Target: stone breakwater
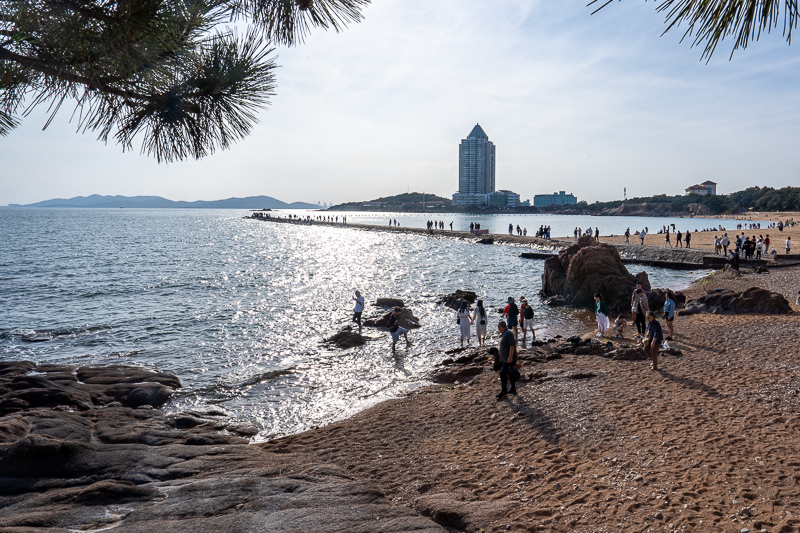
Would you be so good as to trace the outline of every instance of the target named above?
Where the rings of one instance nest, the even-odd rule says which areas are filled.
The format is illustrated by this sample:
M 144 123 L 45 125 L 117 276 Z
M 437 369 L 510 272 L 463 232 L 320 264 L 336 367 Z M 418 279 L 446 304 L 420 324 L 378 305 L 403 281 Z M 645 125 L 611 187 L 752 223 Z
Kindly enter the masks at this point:
M 159 409 L 180 384 L 175 376 L 133 366 L 94 366 L 40 365 L 24 362 L 0 362 L 0 530 L 20 533 L 77 531 L 164 532 L 209 531 L 241 532 L 316 531 L 349 532 L 443 532 L 440 526 L 407 508 L 391 504 L 374 484 L 356 479 L 341 468 L 294 457 L 292 453 L 271 453 L 247 440 L 258 431 L 253 426 L 230 421 L 221 410 L 207 410 L 169 414 Z
M 259 221 L 301 225 L 329 226 L 390 233 L 422 235 L 430 237 L 459 239 L 487 245 L 491 244 L 510 245 L 536 250 L 533 254 L 523 253 L 523 256 L 535 259 L 545 259 L 576 243 L 573 238 L 546 239 L 530 236 L 523 236 L 504 234 L 485 234 L 477 235 L 472 232 L 417 228 L 348 223 L 280 218 L 263 218 L 254 216 L 249 218 Z M 618 249 L 623 262 L 668 268 L 691 269 L 704 268 L 704 257 L 713 256 L 713 251 L 705 249 L 667 248 L 655 246 L 645 246 L 608 242 Z M 602 235 L 600 241 L 604 243 Z

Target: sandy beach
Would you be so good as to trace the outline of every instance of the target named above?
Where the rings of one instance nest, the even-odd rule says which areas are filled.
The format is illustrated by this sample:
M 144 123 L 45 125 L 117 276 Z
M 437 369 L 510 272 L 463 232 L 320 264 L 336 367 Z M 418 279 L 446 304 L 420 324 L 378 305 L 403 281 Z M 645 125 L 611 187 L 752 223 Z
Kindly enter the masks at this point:
M 722 237 L 726 232 L 732 242 L 738 234 L 744 233 L 746 237 L 756 237 L 769 235 L 771 241 L 770 248 L 775 248 L 778 255 L 785 254 L 785 242 L 788 236 L 793 241 L 792 253 L 800 253 L 800 245 L 794 243 L 800 241 L 800 225 L 785 227 L 782 232 L 775 228 L 769 228 L 763 223 L 761 229 L 736 229 L 737 224 L 750 224 L 747 220 L 717 217 L 718 222 L 725 230 L 711 230 L 700 224 L 708 224 L 708 220 L 700 220 L 685 218 L 675 220 L 676 228 L 684 234 L 687 230 L 691 232 L 691 247 L 714 252 L 714 236 Z M 656 233 L 661 228 L 649 228 L 653 233 L 647 234 L 644 242 L 645 246 L 665 247 L 665 235 Z M 800 220 L 800 216 L 796 213 L 764 214 L 757 219 L 766 219 L 775 221 Z M 625 242 L 625 236 L 612 236 L 604 235 L 600 227 L 600 241 L 618 244 Z M 631 228 L 630 244 L 640 245 L 640 238 L 634 233 L 644 228 Z M 676 234 L 671 230 L 670 238 L 672 246 L 676 246 Z
M 800 268 L 784 268 L 765 274 L 747 274 L 734 281 L 719 274 L 700 281 L 686 292 L 691 297 L 721 286 L 742 290 L 753 285 L 777 291 L 789 297 L 796 313 L 786 316 L 753 316 L 695 315 L 676 319 L 676 339 L 670 344 L 683 355 L 663 357 L 658 373 L 643 361 L 614 361 L 595 356 L 569 356 L 545 362 L 548 347 L 525 350 L 519 395 L 499 402 L 493 397 L 499 386 L 496 375 L 488 370 L 466 384 L 431 387 L 379 405 L 345 421 L 262 445 L 268 452 L 290 453 L 296 460 L 332 462 L 358 478 L 375 482 L 391 501 L 430 516 L 453 531 L 631 532 L 636 531 L 794 532 L 800 527 L 800 371 L 796 335 L 800 322 L 793 296 L 800 287 Z

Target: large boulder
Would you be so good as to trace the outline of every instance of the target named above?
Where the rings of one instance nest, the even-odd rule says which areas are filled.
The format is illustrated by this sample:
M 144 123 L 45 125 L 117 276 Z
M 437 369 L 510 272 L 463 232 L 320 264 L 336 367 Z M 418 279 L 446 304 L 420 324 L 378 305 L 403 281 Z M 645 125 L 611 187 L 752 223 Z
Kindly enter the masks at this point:
M 400 326 L 409 330 L 420 328 L 421 326 L 419 319 L 415 317 L 410 309 L 404 307 L 400 309 L 399 321 Z M 394 311 L 390 310 L 381 316 L 376 318 L 371 318 L 364 321 L 364 326 L 371 327 L 388 327 L 390 314 Z
M 391 298 L 378 298 L 374 306 L 381 307 L 391 308 L 394 307 L 405 307 L 403 299 Z
M 364 345 L 368 340 L 350 326 L 348 326 L 343 329 L 324 341 L 330 343 L 331 343 L 341 348 L 345 349 Z
M 445 306 L 456 310 L 460 309 L 462 302 L 466 301 L 468 304 L 473 304 L 477 301 L 477 296 L 475 292 L 462 290 L 458 289 L 453 293 L 441 296 L 436 303 L 445 305 Z
M 752 287 L 743 292 L 738 293 L 729 289 L 715 289 L 710 291 L 705 295 L 697 299 L 688 301 L 685 309 L 679 312 L 680 315 L 689 315 L 697 313 L 736 314 L 744 314 L 748 313 L 759 314 L 792 314 L 791 306 L 783 295 L 760 288 Z
M 622 262 L 617 249 L 613 246 L 597 242 L 593 237 L 584 236 L 567 249 L 561 251 L 558 256 L 545 260 L 541 294 L 546 298 L 560 295 L 570 305 L 584 307 L 594 307 L 594 294 L 598 292 L 604 295 L 610 312 L 629 312 L 630 297 L 636 285 L 637 277 L 631 275 Z M 644 275 L 643 281 L 648 281 Z

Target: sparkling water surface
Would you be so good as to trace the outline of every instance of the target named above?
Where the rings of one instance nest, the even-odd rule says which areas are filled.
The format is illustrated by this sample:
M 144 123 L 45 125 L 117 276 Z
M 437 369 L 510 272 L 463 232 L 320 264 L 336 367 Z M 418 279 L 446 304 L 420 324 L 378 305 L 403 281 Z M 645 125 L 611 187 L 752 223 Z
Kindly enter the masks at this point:
M 459 344 L 455 312 L 436 304 L 437 297 L 461 289 L 476 291 L 491 310 L 502 306 L 508 296 L 527 296 L 535 310 L 538 337 L 585 332 L 594 327 L 588 311 L 545 307 L 538 298 L 543 261 L 522 259 L 516 246 L 483 246 L 455 239 L 375 232 L 342 227 L 279 224 L 243 219 L 250 211 L 159 209 L 54 209 L 0 208 L 0 359 L 73 364 L 128 363 L 144 365 L 177 375 L 184 385 L 167 408 L 215 405 L 259 427 L 261 440 L 298 432 L 344 418 L 369 406 L 426 383 L 426 374 Z M 413 343 L 409 348 L 401 341 L 393 356 L 388 333 L 371 327 L 363 330 L 372 340 L 363 347 L 341 350 L 322 341 L 348 324 L 352 314 L 354 288 L 366 297 L 365 318 L 384 313 L 373 305 L 377 297 L 402 298 L 424 326 L 408 333 Z M 654 286 L 681 289 L 704 273 L 646 268 Z M 591 217 L 548 217 L 552 226 L 570 228 Z M 426 215 L 394 215 L 403 226 L 425 225 Z M 625 227 L 627 220 L 604 217 L 605 227 Z M 462 215 L 439 215 L 438 220 L 465 222 L 473 218 Z M 347 213 L 350 222 L 388 215 Z M 500 227 L 515 216 L 497 215 L 489 224 Z

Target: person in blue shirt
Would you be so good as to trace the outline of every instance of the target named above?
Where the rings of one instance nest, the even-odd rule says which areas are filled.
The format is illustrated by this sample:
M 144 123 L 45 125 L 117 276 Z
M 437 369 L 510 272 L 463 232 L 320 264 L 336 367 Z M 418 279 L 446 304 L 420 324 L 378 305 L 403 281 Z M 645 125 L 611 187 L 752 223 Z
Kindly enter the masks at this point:
M 662 329 L 660 323 L 656 320 L 654 311 L 650 310 L 647 314 L 647 319 L 648 323 L 647 334 L 643 342 L 643 349 L 645 353 L 651 361 L 651 368 L 654 370 L 658 370 L 658 355 L 663 339 Z
M 672 340 L 674 332 L 674 321 L 675 311 L 676 305 L 671 291 L 667 291 L 666 296 L 666 300 L 663 308 L 664 316 L 668 329 L 668 333 L 667 340 Z

